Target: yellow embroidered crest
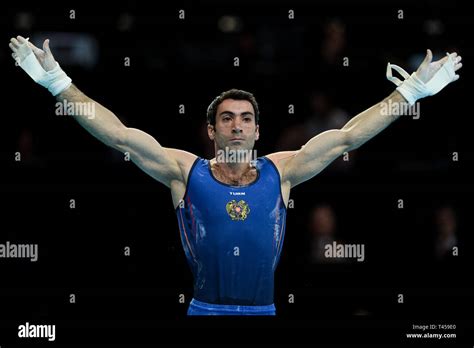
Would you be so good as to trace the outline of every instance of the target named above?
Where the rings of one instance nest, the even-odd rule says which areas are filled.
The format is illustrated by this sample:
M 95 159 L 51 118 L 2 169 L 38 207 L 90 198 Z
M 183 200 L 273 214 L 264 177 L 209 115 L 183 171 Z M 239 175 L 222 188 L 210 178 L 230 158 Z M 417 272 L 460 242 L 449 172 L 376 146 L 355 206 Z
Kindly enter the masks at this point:
M 239 202 L 236 202 L 236 200 L 232 200 L 226 204 L 226 209 L 228 213 L 232 220 L 245 220 L 250 212 L 250 209 L 248 205 L 244 200 L 240 200 Z

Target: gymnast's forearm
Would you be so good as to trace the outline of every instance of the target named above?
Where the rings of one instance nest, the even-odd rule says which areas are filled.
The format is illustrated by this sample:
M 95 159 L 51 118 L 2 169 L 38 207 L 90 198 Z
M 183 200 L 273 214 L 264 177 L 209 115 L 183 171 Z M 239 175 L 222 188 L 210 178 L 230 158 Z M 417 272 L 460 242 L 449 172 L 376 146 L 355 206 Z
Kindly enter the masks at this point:
M 393 122 L 400 117 L 404 108 L 402 104 L 406 104 L 406 100 L 396 89 L 395 91 L 382 101 L 383 102 L 378 103 L 354 117 L 341 129 L 346 131 L 350 139 L 350 150 L 356 149 L 379 133 Z M 387 108 L 386 105 L 394 105 L 399 103 L 401 107 L 395 107 Z
M 124 124 L 119 119 L 115 114 L 97 102 L 87 96 L 74 85 L 72 83 L 71 86 L 56 96 L 58 101 L 68 115 L 73 116 L 79 124 L 100 141 L 109 146 L 116 148 L 122 141 L 126 128 Z
M 59 64 L 55 59 L 50 49 L 48 39 L 44 41 L 42 50 L 20 35 L 15 38 L 11 38 L 9 46 L 13 52 L 12 56 L 20 67 L 37 83 L 46 88 L 51 94 L 57 98 L 56 111 L 57 115 L 71 115 L 78 121 L 81 126 L 98 139 L 107 145 L 118 149 L 124 140 L 127 128 L 123 124 L 113 113 L 95 101 L 88 97 L 72 84 L 72 80 L 62 69 Z

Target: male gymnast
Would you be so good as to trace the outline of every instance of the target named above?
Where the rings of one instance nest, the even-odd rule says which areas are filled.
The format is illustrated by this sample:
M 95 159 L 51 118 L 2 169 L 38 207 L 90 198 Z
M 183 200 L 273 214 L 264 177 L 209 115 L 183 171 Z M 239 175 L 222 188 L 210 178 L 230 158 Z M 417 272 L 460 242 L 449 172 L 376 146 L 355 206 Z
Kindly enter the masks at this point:
M 207 133 L 214 146 L 216 157 L 208 160 L 182 150 L 163 147 L 150 135 L 138 129 L 126 127 L 113 113 L 81 92 L 57 63 L 49 47 L 49 40 L 45 40 L 42 50 L 21 36 L 11 39 L 9 44 L 13 57 L 20 67 L 36 82 L 49 90 L 59 102 L 95 103 L 95 117 L 79 112 L 73 115 L 79 124 L 103 143 L 124 153 L 129 153 L 131 159 L 139 168 L 170 189 L 178 221 L 183 248 L 194 277 L 194 292 L 187 315 L 276 315 L 273 296 L 275 269 L 278 263 L 284 239 L 286 211 L 291 189 L 315 176 L 339 156 L 360 146 L 376 135 L 401 116 L 407 105 L 413 106 L 418 99 L 436 94 L 447 85 L 460 77 L 455 72 L 462 67 L 461 57 L 454 53 L 432 63 L 432 53 L 429 49 L 424 60 L 415 72 L 410 75 L 398 66 L 387 64 L 387 78 L 398 86 L 388 97 L 354 117 L 340 129 L 326 131 L 313 137 L 300 150 L 279 152 L 260 157 L 234 155 L 252 152 L 255 143 L 259 138 L 259 109 L 253 94 L 235 89 L 224 92 L 214 99 L 207 110 Z M 399 105 L 396 112 L 387 113 L 384 104 Z M 404 77 L 403 81 L 392 76 L 392 67 Z

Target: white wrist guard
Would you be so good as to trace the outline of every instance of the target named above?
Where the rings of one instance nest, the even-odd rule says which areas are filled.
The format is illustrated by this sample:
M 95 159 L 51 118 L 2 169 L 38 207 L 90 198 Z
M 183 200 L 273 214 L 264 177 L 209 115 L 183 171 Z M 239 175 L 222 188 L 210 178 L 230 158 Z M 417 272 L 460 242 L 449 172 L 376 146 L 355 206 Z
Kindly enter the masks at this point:
M 35 82 L 45 87 L 55 96 L 60 93 L 66 89 L 71 85 L 72 81 L 61 68 L 56 61 L 56 67 L 49 71 L 45 71 L 38 61 L 33 52 L 30 52 L 27 57 L 20 62 L 19 65 Z
M 415 71 L 410 75 L 399 66 L 388 63 L 386 74 L 388 80 L 391 81 L 399 87 L 395 88 L 400 92 L 410 105 L 412 105 L 419 99 L 436 94 L 455 79 L 454 61 L 450 54 L 448 54 L 448 59 L 429 81 L 425 83 L 418 78 Z M 399 72 L 405 79 L 404 81 L 392 76 L 392 68 Z

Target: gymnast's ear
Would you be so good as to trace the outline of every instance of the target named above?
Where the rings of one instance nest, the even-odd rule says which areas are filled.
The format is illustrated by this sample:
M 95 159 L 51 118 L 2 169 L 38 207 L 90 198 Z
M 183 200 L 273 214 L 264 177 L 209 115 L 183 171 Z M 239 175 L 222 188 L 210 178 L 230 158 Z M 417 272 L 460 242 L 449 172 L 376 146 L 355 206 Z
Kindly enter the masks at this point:
M 208 133 L 208 137 L 209 135 L 210 140 L 214 140 L 215 136 L 215 129 L 214 125 L 208 124 L 207 127 Z

